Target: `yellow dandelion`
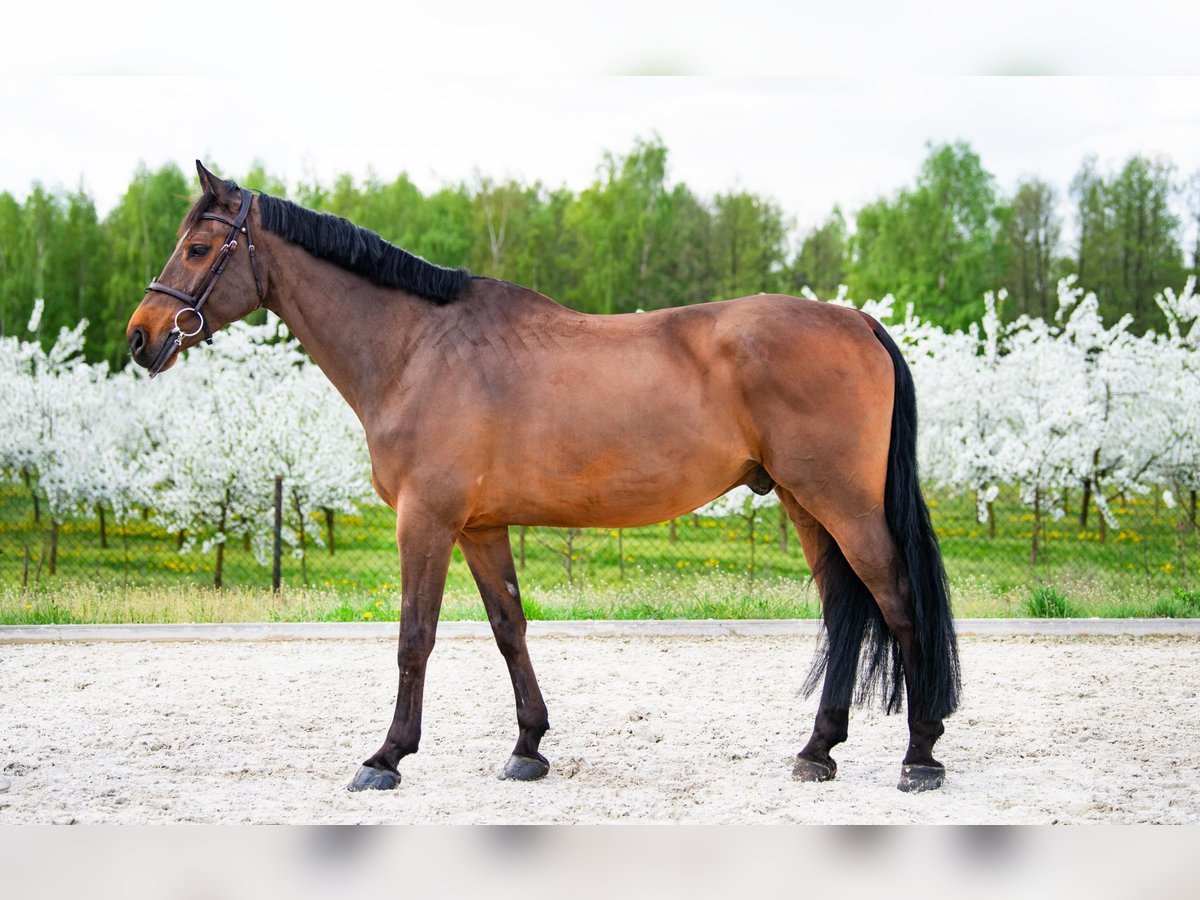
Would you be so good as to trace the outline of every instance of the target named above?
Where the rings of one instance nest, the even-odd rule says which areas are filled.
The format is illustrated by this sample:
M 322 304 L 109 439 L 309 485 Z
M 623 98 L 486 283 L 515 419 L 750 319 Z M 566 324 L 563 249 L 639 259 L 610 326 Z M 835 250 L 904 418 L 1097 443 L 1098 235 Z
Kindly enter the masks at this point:
M 383 604 L 383 602 L 382 601 L 378 601 L 374 604 L 376 608 L 382 608 Z
M 373 613 L 372 613 L 368 611 L 362 614 L 364 619 L 369 619 L 373 618 Z
M 32 609 L 32 605 L 27 603 L 24 607 L 25 610 L 30 610 Z

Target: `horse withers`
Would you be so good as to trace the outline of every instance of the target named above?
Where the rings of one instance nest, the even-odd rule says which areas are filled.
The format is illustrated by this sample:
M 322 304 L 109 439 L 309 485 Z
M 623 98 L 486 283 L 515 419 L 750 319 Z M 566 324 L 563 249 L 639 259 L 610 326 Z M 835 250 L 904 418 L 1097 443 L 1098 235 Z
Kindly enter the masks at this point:
M 524 287 L 433 265 L 340 218 L 240 188 L 197 165 L 203 191 L 181 225 L 178 246 L 130 319 L 127 335 L 133 359 L 154 374 L 170 369 L 181 352 L 261 306 L 280 316 L 354 410 L 365 428 L 375 490 L 395 512 L 402 587 L 396 709 L 384 742 L 355 775 L 350 790 L 396 788 L 400 760 L 419 746 L 424 681 L 452 550 L 458 544 L 477 584 L 514 688 L 519 736 L 503 774 L 522 781 L 543 777 L 550 765 L 538 748 L 549 722 L 525 641 L 526 625 L 509 539 L 509 526 L 636 527 L 684 515 L 740 484 L 775 491 L 796 528 L 822 599 L 825 637 L 805 687 L 823 685 L 811 739 L 799 752 L 792 774 L 802 782 L 832 779 L 838 769 L 829 751 L 847 737 L 849 707 L 877 695 L 891 712 L 907 697 L 910 741 L 901 769 L 900 790 L 917 791 L 940 787 L 945 769 L 931 754 L 960 691 L 957 647 L 941 556 L 916 476 L 916 400 L 908 366 L 882 325 L 860 311 L 787 296 L 765 295 L 629 315 L 585 316 Z

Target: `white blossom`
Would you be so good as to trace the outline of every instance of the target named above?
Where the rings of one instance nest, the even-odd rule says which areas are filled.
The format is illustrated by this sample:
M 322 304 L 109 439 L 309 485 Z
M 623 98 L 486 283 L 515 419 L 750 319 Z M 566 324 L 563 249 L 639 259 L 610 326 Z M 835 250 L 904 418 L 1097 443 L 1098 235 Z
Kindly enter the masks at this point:
M 187 545 L 210 549 L 233 538 L 247 536 L 265 563 L 272 528 L 274 477 L 283 475 L 285 538 L 294 546 L 322 541 L 311 520 L 323 509 L 352 512 L 372 497 L 364 435 L 355 416 L 279 321 L 263 326 L 231 325 L 210 349 L 193 349 L 165 376 L 152 381 L 132 365 L 117 374 L 83 360 L 85 322 L 59 332 L 50 348 L 9 335 L 0 340 L 0 477 L 30 482 L 45 499 L 53 521 L 68 515 L 93 515 L 99 503 L 123 522 L 133 510 L 148 508 L 161 528 L 186 532 Z M 885 323 L 912 368 L 919 405 L 919 464 L 924 482 L 973 495 L 982 521 L 1005 486 L 1046 516 L 1060 517 L 1062 491 L 1087 486 L 1101 515 L 1114 526 L 1111 498 L 1158 491 L 1170 509 L 1185 492 L 1200 490 L 1200 300 L 1193 277 L 1179 294 L 1168 288 L 1155 298 L 1164 327 L 1135 336 L 1128 316 L 1108 325 L 1100 318 L 1098 300 L 1068 277 L 1058 284 L 1058 311 L 1050 322 L 1024 316 L 1005 322 L 1003 290 L 984 296 L 984 317 L 964 330 L 949 332 L 921 319 L 892 295 L 855 304 L 843 285 L 830 302 L 862 309 Z M 778 499 L 739 487 L 700 509 L 704 515 L 752 518 Z M 37 301 L 29 326 L 36 333 L 44 305 Z

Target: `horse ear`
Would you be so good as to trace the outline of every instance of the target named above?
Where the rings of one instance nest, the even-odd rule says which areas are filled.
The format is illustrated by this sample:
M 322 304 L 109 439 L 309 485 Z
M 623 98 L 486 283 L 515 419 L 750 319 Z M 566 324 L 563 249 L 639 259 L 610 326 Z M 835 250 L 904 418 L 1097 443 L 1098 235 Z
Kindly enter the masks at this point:
M 196 164 L 197 173 L 201 187 L 204 192 L 213 194 L 219 196 L 222 192 L 220 188 L 221 179 L 218 178 L 205 167 L 201 161 L 197 159 Z
M 206 169 L 201 160 L 196 160 L 197 173 L 201 187 L 204 192 L 212 195 L 219 199 L 223 198 L 228 194 L 233 192 L 236 188 L 233 182 L 222 179 Z

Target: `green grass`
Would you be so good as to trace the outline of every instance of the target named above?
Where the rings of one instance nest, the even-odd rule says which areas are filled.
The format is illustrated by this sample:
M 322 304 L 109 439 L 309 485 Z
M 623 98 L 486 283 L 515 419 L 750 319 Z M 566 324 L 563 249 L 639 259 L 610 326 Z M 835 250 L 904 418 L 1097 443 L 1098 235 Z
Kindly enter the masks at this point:
M 392 512 L 378 504 L 335 520 L 336 553 L 311 545 L 307 557 L 308 584 L 302 584 L 300 560 L 284 552 L 282 596 L 270 593 L 270 570 L 237 542 L 226 547 L 225 590 L 211 589 L 214 553 L 177 552 L 175 539 L 138 515 L 123 528 L 108 519 L 108 549 L 101 548 L 98 521 L 81 517 L 65 521 L 59 538 L 59 573 L 47 572 L 47 524 L 34 522 L 28 491 L 21 484 L 0 486 L 0 623 L 72 622 L 325 621 L 397 618 L 399 575 Z M 670 525 L 628 530 L 588 529 L 572 542 L 569 578 L 564 531 L 527 529 L 522 554 L 519 530 L 511 532 L 523 596 L 529 618 L 789 618 L 816 615 L 816 593 L 804 586 L 810 574 L 793 532 L 783 542 L 777 508 L 764 511 L 755 529 L 753 571 L 746 522 L 687 516 Z M 1012 496 L 1002 495 L 995 505 L 996 535 L 976 520 L 974 498 L 934 495 L 930 499 L 931 513 L 940 536 L 958 615 L 983 617 L 1070 614 L 1084 616 L 1200 616 L 1200 593 L 1194 572 L 1200 564 L 1196 532 L 1186 527 L 1182 509 L 1167 510 L 1142 497 L 1113 504 L 1122 526 L 1103 535 L 1093 509 L 1088 528 L 1079 528 L 1078 511 L 1044 527 L 1039 565 L 1029 566 L 1031 515 Z M 484 617 L 470 573 L 456 549 L 448 578 L 444 618 Z M 313 519 L 313 533 L 323 531 L 323 522 Z
M 88 581 L 62 581 L 49 588 L 23 590 L 18 586 L 0 587 L 0 625 L 117 623 L 395 621 L 399 619 L 399 598 L 396 594 L 350 596 L 331 589 L 286 587 L 278 596 L 260 587 L 234 587 L 221 590 L 184 584 L 125 588 Z M 785 578 L 750 581 L 740 575 L 714 574 L 698 579 L 655 574 L 621 586 L 532 588 L 522 596 L 526 615 L 530 620 L 598 619 L 783 619 L 819 617 L 819 602 L 813 585 Z M 952 585 L 955 613 L 961 617 L 1200 617 L 1200 592 L 1180 590 L 1160 594 L 1152 589 L 1133 590 L 1114 599 L 1101 582 L 1071 581 L 1065 589 L 1043 586 L 998 593 L 980 582 L 967 581 Z M 448 590 L 440 617 L 447 621 L 486 619 L 481 602 L 473 588 Z
M 1038 586 L 1033 592 L 1027 601 L 1026 608 L 1028 615 L 1033 618 L 1071 618 L 1077 616 L 1074 607 L 1060 591 L 1053 587 L 1045 586 Z
M 261 588 L 214 589 L 184 585 L 128 588 L 100 586 L 92 582 L 63 582 L 48 590 L 25 591 L 14 587 L 0 588 L 0 624 L 34 624 L 238 622 L 398 621 L 399 597 L 364 595 L 353 599 L 330 589 L 286 588 L 277 596 Z M 624 588 L 570 588 L 534 589 L 522 597 L 526 615 L 530 620 L 679 618 L 686 619 L 772 619 L 818 617 L 819 605 L 814 588 L 785 578 L 751 583 L 741 576 L 715 575 L 704 579 L 684 581 L 652 576 Z M 448 590 L 442 606 L 442 620 L 486 620 L 481 601 L 474 591 Z

